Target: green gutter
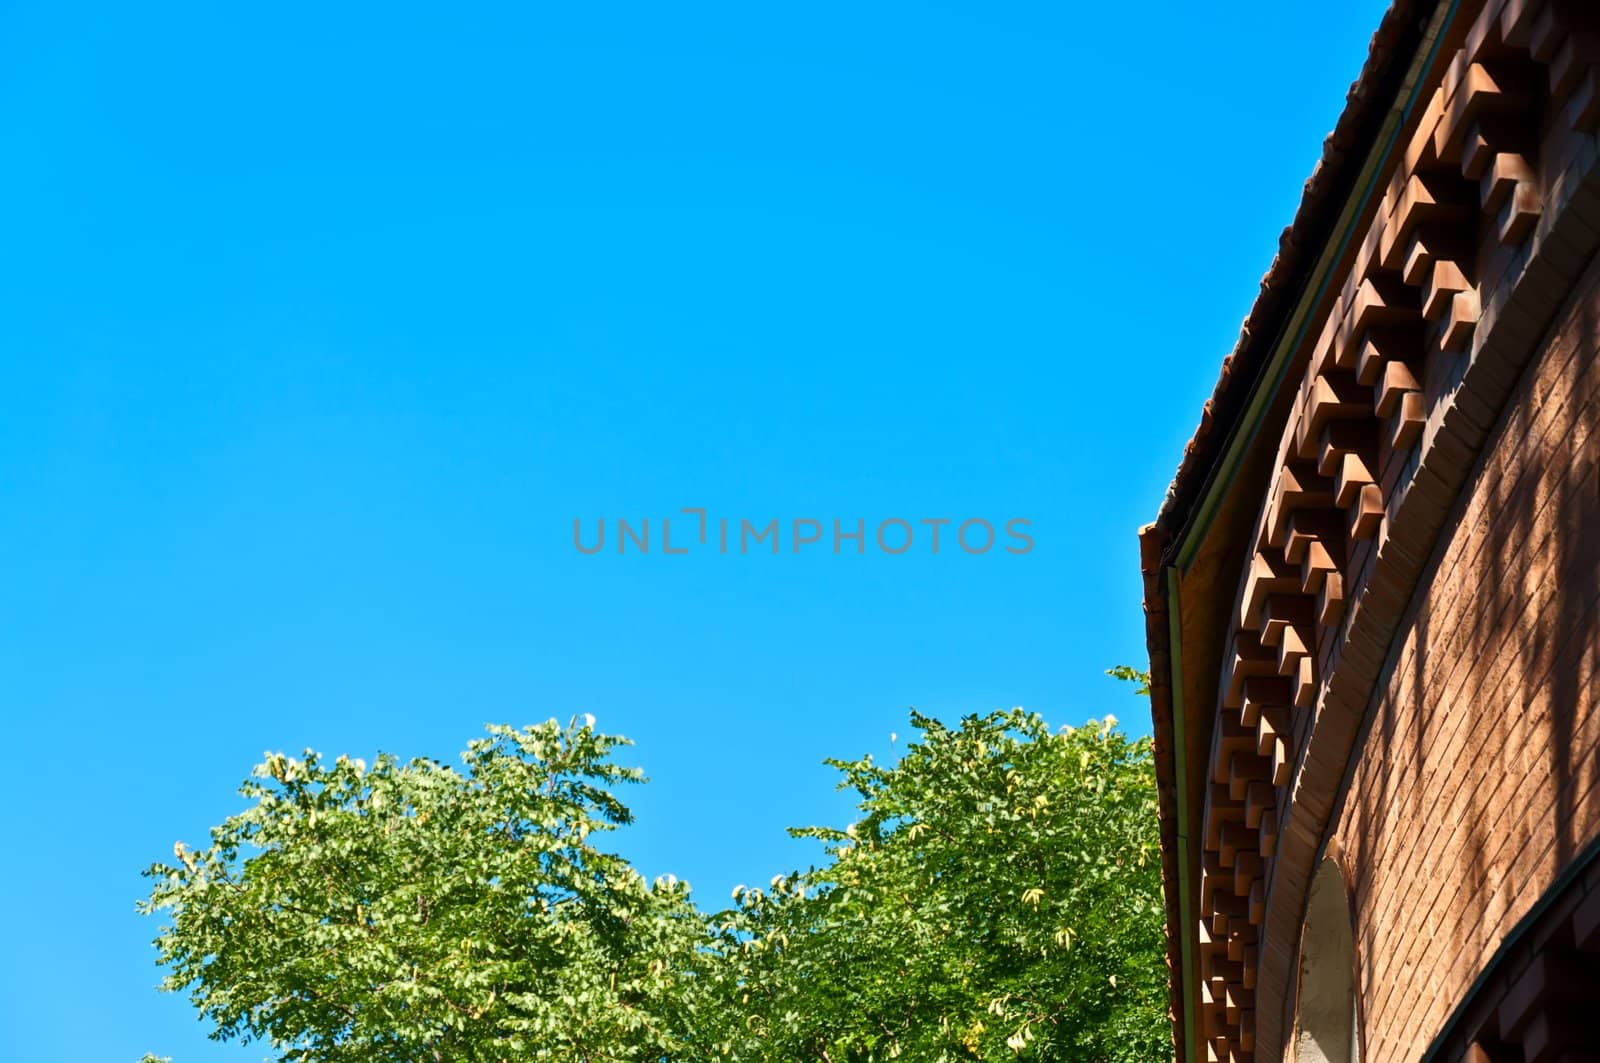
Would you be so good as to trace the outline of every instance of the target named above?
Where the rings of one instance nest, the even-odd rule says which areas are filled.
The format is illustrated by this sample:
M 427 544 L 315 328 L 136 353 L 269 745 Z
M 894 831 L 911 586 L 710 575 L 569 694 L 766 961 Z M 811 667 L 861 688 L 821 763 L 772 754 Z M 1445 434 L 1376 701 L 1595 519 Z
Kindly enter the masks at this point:
M 1192 1063 L 1197 1060 L 1196 1039 L 1193 947 L 1189 928 L 1195 926 L 1191 904 L 1187 809 L 1188 779 L 1186 735 L 1182 710 L 1182 675 L 1181 652 L 1169 652 L 1173 714 L 1173 742 L 1177 799 L 1177 863 L 1179 888 L 1181 981 L 1183 996 L 1185 1059 Z M 1177 602 L 1179 572 L 1174 566 L 1166 568 L 1170 646 L 1180 648 L 1181 622 Z
M 1259 433 L 1272 400 L 1278 394 L 1294 356 L 1305 340 L 1312 310 L 1325 297 L 1334 265 L 1344 255 L 1354 234 L 1354 224 L 1372 199 L 1379 176 L 1395 149 L 1401 129 L 1419 100 L 1423 73 L 1435 63 L 1446 29 L 1458 13 L 1462 0 L 1437 5 L 1396 98 L 1356 181 L 1357 194 L 1348 197 L 1333 231 L 1336 238 L 1328 242 L 1275 348 L 1266 372 L 1258 379 L 1223 456 L 1202 493 L 1201 502 L 1179 533 L 1178 551 L 1165 567 L 1168 605 L 1175 775 L 1177 795 L 1179 906 L 1185 1060 L 1198 1063 L 1193 929 L 1195 925 L 1188 854 L 1189 797 L 1183 700 L 1181 622 L 1178 594 L 1179 577 L 1191 567 L 1200 545 L 1234 479 L 1245 454 Z

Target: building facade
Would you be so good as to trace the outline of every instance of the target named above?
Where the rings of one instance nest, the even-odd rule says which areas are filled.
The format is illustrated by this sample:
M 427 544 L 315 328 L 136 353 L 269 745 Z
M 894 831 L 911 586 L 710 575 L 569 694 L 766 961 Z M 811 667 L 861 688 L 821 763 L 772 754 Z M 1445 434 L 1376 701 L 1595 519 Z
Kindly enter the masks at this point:
M 1600 446 L 1600 0 L 1396 0 L 1388 13 L 1155 522 L 1141 531 L 1176 1045 L 1179 1060 L 1471 1060 L 1483 1063 L 1600 1059 Z

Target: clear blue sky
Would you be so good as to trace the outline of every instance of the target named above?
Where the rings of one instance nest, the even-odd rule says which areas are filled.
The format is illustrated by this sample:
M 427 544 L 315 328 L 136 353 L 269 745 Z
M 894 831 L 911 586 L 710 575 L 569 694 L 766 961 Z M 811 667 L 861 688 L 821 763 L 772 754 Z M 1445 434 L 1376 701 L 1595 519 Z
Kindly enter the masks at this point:
M 210 1045 L 183 1000 L 158 995 L 138 870 L 238 807 L 234 785 L 268 748 L 453 756 L 485 723 L 593 712 L 652 776 L 618 845 L 651 874 L 674 872 L 708 905 L 811 856 L 783 827 L 849 817 L 823 756 L 889 753 L 910 705 L 943 716 L 1020 703 L 1064 724 L 1111 711 L 1147 731 L 1147 710 L 1101 671 L 1143 657 L 1135 527 L 1152 516 L 1385 5 L 1247 3 L 675 5 L 84 4 L 23 0 L 0 15 L 0 707 L 5 745 L 0 1055 L 25 1060 L 259 1060 L 263 1048 Z M 735 518 L 1028 518 L 1037 545 L 1028 556 L 907 555 L 579 556 L 572 519 L 662 518 L 688 505 Z

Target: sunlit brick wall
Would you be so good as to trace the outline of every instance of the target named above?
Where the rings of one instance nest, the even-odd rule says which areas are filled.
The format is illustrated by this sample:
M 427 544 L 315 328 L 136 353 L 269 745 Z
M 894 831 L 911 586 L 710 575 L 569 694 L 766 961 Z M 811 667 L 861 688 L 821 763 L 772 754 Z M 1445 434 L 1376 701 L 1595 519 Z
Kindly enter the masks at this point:
M 1415 1060 L 1442 1027 L 1486 961 L 1573 856 L 1600 828 L 1600 714 L 1594 712 L 1596 667 L 1600 652 L 1600 287 L 1600 265 L 1591 265 L 1523 379 L 1487 448 L 1405 625 L 1333 829 L 1354 886 L 1359 987 L 1364 1017 L 1365 1061 Z

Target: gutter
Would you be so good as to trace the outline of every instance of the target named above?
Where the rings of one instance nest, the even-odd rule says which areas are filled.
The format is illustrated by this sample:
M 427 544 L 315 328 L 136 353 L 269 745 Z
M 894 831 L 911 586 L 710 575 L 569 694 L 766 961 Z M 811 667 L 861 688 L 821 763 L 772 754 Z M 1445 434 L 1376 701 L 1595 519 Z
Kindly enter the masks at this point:
M 1182 667 L 1181 652 L 1168 652 L 1172 706 L 1174 763 L 1178 829 L 1177 836 L 1180 921 L 1179 938 L 1182 967 L 1184 1039 L 1184 1058 L 1190 1062 L 1197 1060 L 1195 1000 L 1195 965 L 1193 937 L 1190 930 L 1195 924 L 1191 901 L 1192 894 L 1190 882 L 1188 824 L 1188 779 L 1186 734 L 1182 706 Z M 1168 605 L 1169 638 L 1172 646 L 1181 648 L 1181 629 L 1180 610 Z M 1169 565 L 1165 569 L 1165 588 L 1169 603 L 1177 603 L 1179 572 L 1177 568 Z

